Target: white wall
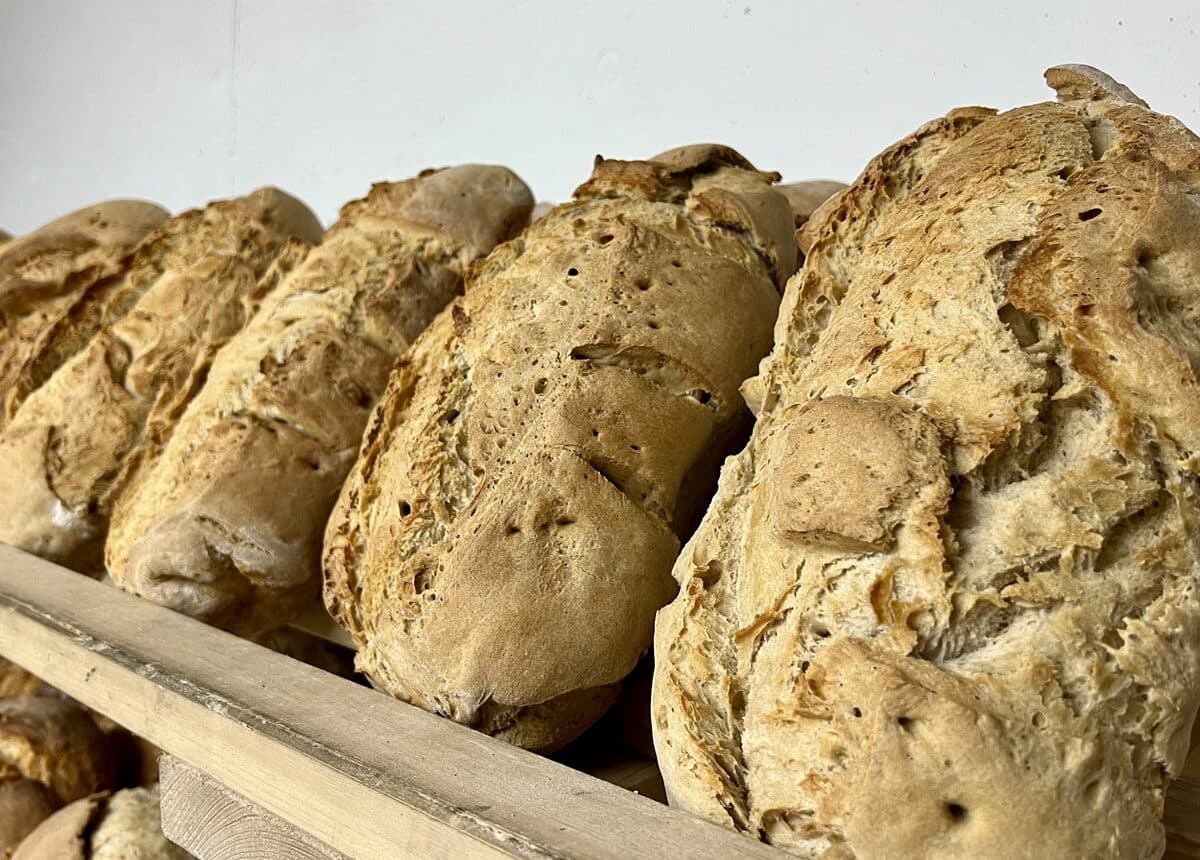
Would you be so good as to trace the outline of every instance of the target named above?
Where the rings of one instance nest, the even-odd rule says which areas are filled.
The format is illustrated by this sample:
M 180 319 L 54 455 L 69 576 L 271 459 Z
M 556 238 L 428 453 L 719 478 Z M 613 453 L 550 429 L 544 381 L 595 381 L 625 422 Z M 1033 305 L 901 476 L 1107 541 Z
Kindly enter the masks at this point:
M 338 2 L 121 0 L 0 0 L 0 226 L 19 233 L 74 207 L 115 195 L 152 198 L 176 210 L 271 182 L 302 196 L 329 222 L 342 202 L 362 194 L 372 180 L 407 176 L 423 166 L 465 161 L 506 162 L 524 176 L 541 199 L 562 199 L 587 173 L 594 153 L 633 158 L 702 138 L 728 142 L 761 166 L 795 177 L 851 178 L 874 152 L 932 116 L 965 102 L 1007 106 L 1047 98 L 1040 72 L 1054 62 L 1086 62 L 1103 67 L 1159 108 L 1200 129 L 1200 4 L 1194 0 L 1053 2 L 773 2 L 509 0 L 505 2 Z

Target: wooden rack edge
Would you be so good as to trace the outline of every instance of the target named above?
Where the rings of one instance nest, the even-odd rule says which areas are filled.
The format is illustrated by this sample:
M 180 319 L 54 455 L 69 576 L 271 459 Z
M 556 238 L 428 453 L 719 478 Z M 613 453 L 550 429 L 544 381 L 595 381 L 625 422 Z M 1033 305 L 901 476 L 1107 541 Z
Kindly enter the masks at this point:
M 319 844 L 352 857 L 540 858 L 587 857 L 621 859 L 659 857 L 668 845 L 672 858 L 783 857 L 787 855 L 545 759 L 515 748 L 11 548 L 0 544 L 0 653 L 154 743 L 183 764 L 180 778 L 207 792 L 227 788 L 234 800 L 311 836 Z M 1200 781 L 1190 776 L 1171 786 L 1166 815 L 1174 856 L 1195 856 L 1190 847 L 1200 843 Z
M 782 857 L 780 852 L 538 756 L 513 747 L 6 546 L 0 545 L 0 652 L 271 814 L 350 857 L 525 858 L 587 857 L 621 859 L 661 857 L 667 845 L 673 858 Z

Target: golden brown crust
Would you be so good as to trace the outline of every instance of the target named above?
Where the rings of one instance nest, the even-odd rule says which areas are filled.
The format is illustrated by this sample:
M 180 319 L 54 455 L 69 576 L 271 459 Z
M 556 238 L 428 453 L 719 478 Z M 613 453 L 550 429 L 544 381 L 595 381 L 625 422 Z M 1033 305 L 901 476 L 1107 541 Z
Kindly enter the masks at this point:
M 108 743 L 87 712 L 77 705 L 64 699 L 47 697 L 27 697 L 14 699 L 0 699 L 0 778 L 15 776 L 39 781 L 45 785 L 59 802 L 67 803 L 99 790 L 111 787 L 115 773 L 115 763 Z
M 186 410 L 157 460 L 137 476 L 115 513 L 107 551 L 107 568 L 117 584 L 162 604 L 229 629 L 252 634 L 284 624 L 317 595 L 321 532 L 353 457 L 371 406 L 381 391 L 395 359 L 461 287 L 464 268 L 498 240 L 512 235 L 526 223 L 533 200 L 528 187 L 503 167 L 466 165 L 423 174 L 414 180 L 376 185 L 365 199 L 349 203 L 320 246 L 294 264 L 249 325 L 217 356 L 203 390 Z
M 128 263 L 128 256 L 139 242 L 168 216 L 166 211 L 156 205 L 137 201 L 116 200 L 94 205 L 62 217 L 18 239 L 0 245 L 0 429 L 31 390 L 47 378 L 69 354 L 66 350 L 51 348 L 59 325 L 70 326 L 81 305 L 90 302 L 90 294 L 106 281 L 120 275 Z M 71 343 L 84 343 L 77 337 Z
M 325 533 L 326 604 L 359 643 L 358 665 L 389 692 L 441 714 L 544 751 L 564 744 L 599 716 L 648 644 L 653 613 L 673 592 L 666 574 L 678 548 L 676 522 L 708 488 L 691 473 L 724 447 L 744 415 L 737 386 L 767 348 L 779 284 L 794 264 L 790 211 L 770 181 L 726 147 L 700 146 L 665 153 L 660 162 L 599 161 L 573 202 L 559 206 L 473 269 L 465 295 L 435 321 L 396 370 L 368 426 L 358 460 Z
M 0 520 L 0 540 L 83 572 L 98 573 L 109 516 L 114 503 L 140 465 L 166 441 L 180 413 L 205 380 L 213 355 L 243 324 L 274 281 L 260 277 L 291 235 L 318 238 L 316 220 L 296 201 L 273 189 L 264 189 L 246 197 L 218 203 L 164 222 L 137 250 L 126 274 L 114 287 L 113 308 L 125 306 L 23 403 L 0 435 L 0 484 L 12 488 Z
M 681 596 L 658 615 L 653 729 L 671 802 L 805 856 L 836 858 L 1005 856 L 1156 857 L 1163 848 L 1161 814 L 1165 784 L 1181 768 L 1200 693 L 1200 604 L 1195 526 L 1200 407 L 1199 365 L 1200 142 L 1175 121 L 1152 113 L 1123 87 L 1092 69 L 1051 70 L 1062 103 L 1028 106 L 991 118 L 981 111 L 952 114 L 882 155 L 803 227 L 807 265 L 788 285 L 774 351 L 750 384 L 760 416 L 749 447 L 727 465 L 707 517 L 675 566 Z

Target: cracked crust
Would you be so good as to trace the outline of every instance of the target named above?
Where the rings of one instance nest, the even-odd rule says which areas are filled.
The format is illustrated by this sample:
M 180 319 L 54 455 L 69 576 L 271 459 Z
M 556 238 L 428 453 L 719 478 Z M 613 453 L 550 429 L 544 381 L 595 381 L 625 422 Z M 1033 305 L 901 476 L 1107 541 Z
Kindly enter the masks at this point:
M 656 748 L 672 803 L 808 858 L 1157 857 L 1164 847 L 1160 816 L 1166 784 L 1182 767 L 1200 694 L 1200 603 L 1196 536 L 1200 342 L 1200 140 L 1095 69 L 1062 66 L 1046 74 L 1060 100 L 1000 114 L 971 108 L 935 121 L 877 157 L 852 186 L 822 206 L 800 231 L 807 265 L 788 285 L 773 352 L 745 388 L 759 418 L 748 448 L 729 462 L 705 520 L 674 566 L 681 593 L 656 621 L 653 717 Z
M 358 666 L 391 694 L 531 749 L 553 750 L 579 734 L 612 704 L 620 683 L 649 644 L 653 612 L 671 597 L 670 565 L 696 508 L 707 497 L 719 458 L 745 418 L 737 386 L 768 348 L 780 285 L 795 266 L 791 212 L 766 175 L 726 147 L 697 145 L 639 162 L 600 160 L 572 202 L 557 207 L 473 269 L 465 295 L 440 315 L 394 372 L 367 428 L 360 455 L 325 531 L 325 604 L 359 644 Z
M 157 205 L 138 201 L 118 200 L 97 204 L 57 219 L 20 238 L 0 244 L 0 430 L 28 395 L 91 336 L 96 317 L 82 312 L 103 290 L 102 284 L 124 272 L 134 247 L 169 214 Z
M 299 202 L 274 189 L 264 189 L 245 197 L 216 203 L 165 221 L 139 246 L 123 276 L 104 288 L 110 292 L 106 313 L 93 317 L 97 321 L 111 317 L 89 341 L 28 397 L 0 435 L 0 485 L 10 488 L 0 520 L 0 540 L 90 575 L 100 573 L 102 549 L 113 504 L 138 470 L 166 442 L 179 415 L 203 383 L 214 354 L 245 322 L 263 296 L 279 280 L 277 275 L 260 278 L 284 248 L 276 266 L 287 266 L 301 239 L 317 241 L 321 233 L 315 219 Z
M 320 586 L 320 539 L 330 511 L 355 454 L 368 415 L 396 359 L 444 305 L 461 290 L 464 268 L 526 225 L 533 202 L 529 189 L 510 171 L 502 167 L 468 165 L 428 172 L 408 181 L 377 184 L 366 198 L 347 204 L 320 246 L 294 260 L 251 323 L 218 354 L 204 387 L 184 413 L 159 458 L 137 476 L 115 511 L 106 552 L 107 567 L 116 584 L 158 603 L 228 629 L 252 635 L 286 623 L 317 596 Z
M 13 856 L 13 860 L 35 860 L 54 857 L 63 860 L 186 860 L 192 856 L 166 839 L 161 830 L 159 788 L 156 784 L 150 787 L 127 789 L 111 794 L 104 792 L 81 799 L 50 816 L 27 837 Z

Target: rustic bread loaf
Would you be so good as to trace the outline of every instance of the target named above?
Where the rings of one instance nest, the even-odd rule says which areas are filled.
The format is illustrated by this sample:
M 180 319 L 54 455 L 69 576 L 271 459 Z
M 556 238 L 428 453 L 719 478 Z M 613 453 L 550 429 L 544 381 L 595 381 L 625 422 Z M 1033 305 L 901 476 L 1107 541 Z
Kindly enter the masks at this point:
M 583 730 L 612 703 L 620 682 L 649 644 L 653 614 L 675 591 L 668 574 L 685 523 L 710 490 L 704 475 L 745 413 L 737 387 L 769 347 L 778 291 L 795 260 L 791 213 L 771 182 L 731 149 L 686 147 L 640 163 L 598 159 L 595 172 L 570 203 L 558 206 L 471 271 L 465 295 L 435 321 L 396 369 L 368 425 L 360 454 L 326 530 L 325 595 L 327 607 L 359 644 L 358 667 L 393 695 L 524 746 L 552 750 Z
M 12 698 L 39 695 L 54 695 L 58 693 L 55 689 L 20 666 L 0 657 L 0 698 Z
M 107 549 L 108 571 L 117 584 L 159 603 L 229 629 L 251 634 L 281 625 L 316 597 L 320 589 L 320 545 L 323 527 L 354 456 L 371 406 L 382 390 L 395 359 L 461 287 L 464 267 L 525 226 L 533 202 L 528 188 L 506 168 L 469 165 L 425 173 L 408 181 L 375 185 L 368 197 L 347 205 L 322 245 L 296 264 L 249 326 L 219 354 L 204 388 L 181 419 L 160 458 L 136 478 L 116 512 Z
M 158 205 L 137 201 L 117 200 L 90 206 L 52 222 L 23 237 L 0 246 L 0 429 L 30 391 L 42 383 L 70 354 L 70 346 L 81 346 L 88 334 L 69 339 L 63 329 L 88 328 L 94 318 L 83 311 L 95 298 L 89 294 L 100 284 L 121 275 L 135 246 L 168 216 Z
M 159 790 L 156 784 L 150 787 L 127 789 L 111 794 L 103 792 L 82 799 L 56 812 L 27 836 L 13 856 L 14 860 L 149 860 L 187 860 L 191 855 L 168 840 L 162 833 Z
M 0 700 L 0 779 L 22 778 L 35 780 L 45 785 L 59 803 L 68 803 L 93 792 L 111 787 L 116 772 L 112 752 L 103 735 L 86 711 L 70 701 L 56 697 L 34 696 Z
M 672 803 L 810 858 L 1158 857 L 1164 845 L 1160 817 L 1166 784 L 1182 765 L 1200 692 L 1200 597 L 1197 593 L 1197 469 L 1200 452 L 1200 330 L 1200 140 L 1094 69 L 1063 66 L 1046 74 L 1061 99 L 992 116 L 979 108 L 954 112 L 887 150 L 803 229 L 806 266 L 788 285 L 773 352 L 747 390 L 759 416 L 749 447 L 725 466 L 716 499 L 674 568 L 681 593 L 657 618 L 653 710 L 656 747 Z
M 246 197 L 216 203 L 166 222 L 139 247 L 129 270 L 115 290 L 114 306 L 132 302 L 27 399 L 0 435 L 0 484 L 10 489 L 0 516 L 0 540 L 86 573 L 100 572 L 103 544 L 112 505 L 142 463 L 166 442 L 180 413 L 204 382 L 214 352 L 242 327 L 263 294 L 272 288 L 303 251 L 303 243 L 285 245 L 291 236 L 317 242 L 320 226 L 304 206 L 276 189 L 263 189 Z M 283 248 L 275 268 L 259 280 Z

